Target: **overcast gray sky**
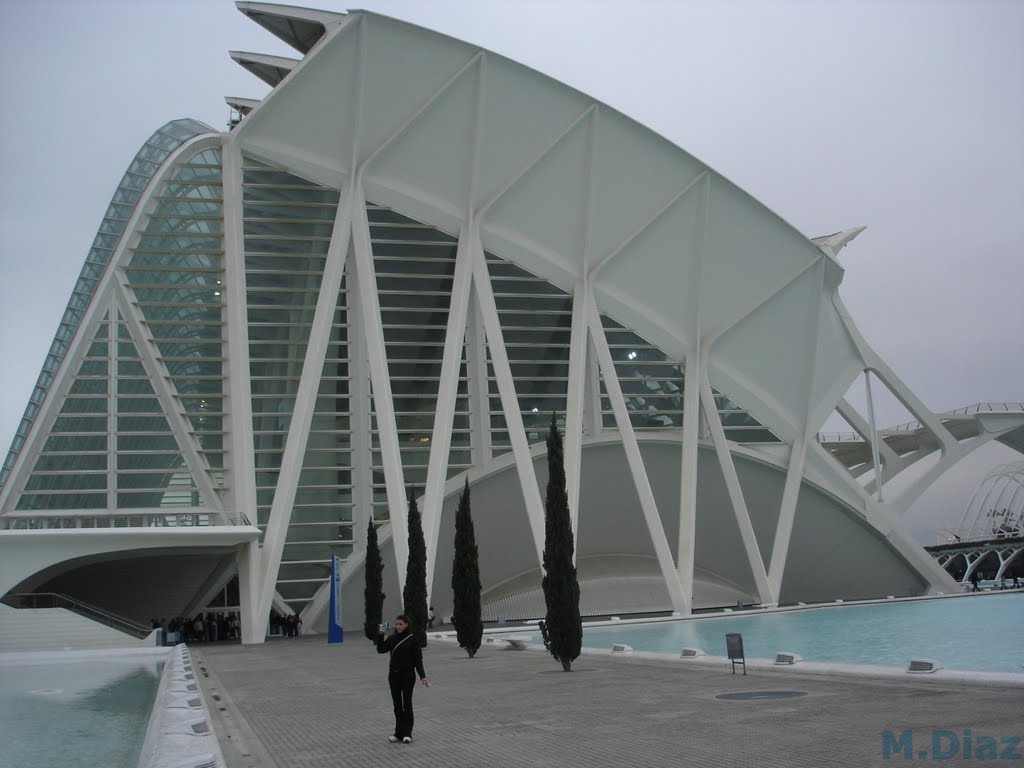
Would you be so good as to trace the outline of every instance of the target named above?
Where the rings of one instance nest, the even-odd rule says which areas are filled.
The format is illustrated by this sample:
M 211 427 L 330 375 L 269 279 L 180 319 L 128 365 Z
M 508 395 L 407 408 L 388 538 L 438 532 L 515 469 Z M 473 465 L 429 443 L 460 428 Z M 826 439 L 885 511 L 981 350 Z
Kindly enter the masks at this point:
M 938 412 L 978 402 L 1024 402 L 1024 264 L 1021 246 L 1024 192 L 1024 3 L 1013 0 L 931 0 L 819 2 L 808 0 L 580 1 L 361 0 L 359 5 L 475 43 L 524 63 L 595 97 L 659 132 L 744 188 L 811 238 L 861 224 L 869 227 L 841 256 L 846 272 L 840 293 L 868 341 L 927 405 Z M 157 128 L 173 118 L 192 117 L 222 129 L 228 116 L 224 95 L 262 97 L 268 88 L 228 59 L 230 49 L 298 56 L 223 0 L 0 0 L 0 265 L 0 353 L 5 364 L 0 381 L 0 454 L 8 448 L 89 246 L 117 183 L 140 145 Z M 975 487 L 994 465 L 1022 458 L 1000 445 L 981 450 L 933 488 L 907 515 L 908 528 L 928 544 L 932 529 L 959 518 Z M 910 418 L 891 398 L 880 397 L 878 421 L 894 425 Z M 342 3 L 309 1 L 317 7 L 344 11 Z

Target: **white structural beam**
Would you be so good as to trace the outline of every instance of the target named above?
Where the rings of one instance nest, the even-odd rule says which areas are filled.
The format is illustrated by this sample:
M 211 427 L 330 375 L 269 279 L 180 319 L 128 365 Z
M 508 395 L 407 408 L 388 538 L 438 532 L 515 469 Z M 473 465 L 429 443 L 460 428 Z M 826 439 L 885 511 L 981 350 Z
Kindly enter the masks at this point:
M 574 564 L 579 550 L 579 503 L 582 454 L 584 405 L 587 366 L 589 303 L 594 299 L 587 271 L 590 255 L 590 236 L 593 207 L 595 173 L 593 168 L 597 151 L 599 110 L 595 109 L 588 122 L 586 165 L 582 182 L 583 210 L 580 225 L 583 236 L 579 256 L 581 277 L 577 280 L 573 294 L 573 311 L 570 335 L 569 366 L 566 399 L 565 468 L 571 529 L 574 543 L 573 558 Z
M 594 264 L 588 267 L 588 273 L 591 277 L 595 276 L 611 261 L 625 250 L 629 244 L 655 223 L 693 189 L 697 188 L 698 183 L 705 181 L 708 177 L 708 171 L 701 171 L 684 186 L 672 195 L 664 204 L 624 238 L 621 242 Z
M 564 463 L 567 483 L 567 493 L 573 539 L 576 544 L 573 551 L 574 563 L 579 547 L 579 506 L 582 448 L 584 433 L 584 402 L 587 378 L 588 327 L 590 320 L 590 304 L 593 300 L 590 280 L 585 276 L 577 282 L 573 296 L 572 322 L 570 336 L 568 389 L 565 421 L 566 426 Z
M 487 370 L 486 337 L 480 311 L 475 301 L 471 301 L 468 308 L 465 340 L 467 385 L 469 400 L 471 444 L 471 461 L 474 467 L 482 467 L 490 462 L 493 455 L 490 419 L 490 399 Z
M 295 404 L 284 448 L 279 475 L 264 539 L 262 584 L 258 601 L 258 617 L 269 615 L 288 529 L 321 380 L 325 355 L 329 343 L 353 227 L 353 217 L 361 210 L 365 220 L 365 209 L 361 195 L 348 188 L 343 190 L 336 215 L 297 391 Z
M 843 399 L 836 405 L 836 410 L 845 421 L 867 442 L 871 442 L 871 427 L 847 400 Z M 896 465 L 900 464 L 900 457 L 885 441 L 881 439 L 877 441 L 877 446 L 883 466 L 891 473 Z
M 874 372 L 878 378 L 907 410 L 939 441 L 943 453 L 953 448 L 957 443 L 956 439 L 942 424 L 938 417 L 921 402 L 867 343 L 857 328 L 844 304 L 836 292 L 832 300 L 839 317 L 848 335 L 861 357 L 866 369 Z
M 436 404 L 423 507 L 423 523 L 426 534 L 427 580 L 428 602 L 432 592 L 444 489 L 447 473 L 458 388 L 471 288 L 470 225 L 462 230 L 459 238 L 440 378 Z
M 116 372 L 118 365 L 117 329 L 118 313 L 117 303 L 111 295 L 107 297 L 105 314 L 110 320 L 107 327 L 107 341 L 108 345 L 107 358 L 108 373 L 107 414 L 107 444 L 106 448 L 107 468 L 106 472 L 107 494 L 107 509 L 117 510 L 116 477 L 117 453 L 117 440 L 111 438 L 117 434 L 118 406 Z
M 762 604 L 777 603 L 777 596 L 773 595 L 770 588 L 763 558 L 750 520 L 749 513 L 735 467 L 731 452 L 718 413 L 711 386 L 705 370 L 701 380 L 701 397 L 705 421 L 709 429 L 717 458 L 722 471 L 730 501 L 759 598 Z
M 869 417 L 870 444 L 872 465 L 875 476 L 875 490 L 877 501 L 883 502 L 881 469 L 878 444 L 881 440 L 877 427 L 871 383 L 871 372 L 865 369 L 864 373 L 865 381 L 865 391 Z
M 820 290 L 813 292 L 814 299 L 809 302 L 806 330 L 807 340 L 810 350 L 803 373 L 804 391 L 802 401 L 806 403 L 798 435 L 792 445 L 772 550 L 768 577 L 773 603 L 779 602 L 799 494 L 802 486 L 804 467 L 808 445 L 816 440 L 811 419 L 815 404 L 812 395 L 816 387 L 818 352 L 821 342 L 821 330 L 824 300 L 823 295 L 826 282 L 825 262 L 822 257 L 817 260 L 817 286 Z
M 444 83 L 431 93 L 410 113 L 399 123 L 389 135 L 373 147 L 360 163 L 360 170 L 364 171 L 372 162 L 378 156 L 422 116 L 428 108 L 465 74 L 479 65 L 483 58 L 483 52 L 477 52 L 451 75 Z
M 469 415 L 471 465 L 481 467 L 490 462 L 492 455 L 489 388 L 488 384 L 485 333 L 476 302 L 471 300 L 467 306 L 466 326 L 464 337 Z M 468 222 L 478 220 L 471 208 L 475 199 L 482 147 L 482 127 L 488 78 L 488 56 L 484 53 L 477 68 L 473 125 L 469 150 L 470 160 L 466 167 L 465 194 L 466 212 L 463 217 L 463 229 L 460 233 L 460 240 Z M 466 268 L 472 271 L 472 258 Z
M 787 471 L 773 545 L 768 574 L 770 588 L 774 598 L 771 602 L 778 602 L 788 553 L 798 497 L 802 480 L 807 444 L 803 435 L 797 437 L 792 446 Z
M 483 249 L 478 229 L 474 228 L 471 232 L 469 253 L 472 262 L 474 291 L 489 350 L 522 492 L 527 516 L 535 547 L 538 564 L 542 564 L 545 534 L 544 521 L 544 509 L 522 420 L 521 411 L 505 346 Z
M 715 328 L 704 331 L 704 340 L 702 346 L 709 348 L 728 331 L 750 316 L 758 309 L 777 296 L 786 288 L 790 286 L 810 269 L 821 264 L 821 258 L 819 257 L 798 266 L 785 275 L 778 281 L 760 293 L 745 305 L 737 309 L 732 315 L 721 322 Z
M 473 122 L 465 181 L 465 206 L 457 249 L 455 268 L 448 315 L 440 379 L 439 383 L 423 507 L 423 522 L 426 538 L 427 597 L 430 605 L 436 573 L 436 558 L 445 484 L 447 477 L 460 371 L 466 345 L 466 332 L 470 317 L 472 274 L 471 245 L 475 223 L 471 205 L 480 152 L 480 129 L 483 105 L 483 83 L 485 75 L 485 57 L 482 51 L 475 56 L 438 90 L 431 102 L 475 64 Z M 486 368 L 484 368 L 484 384 L 486 388 Z M 422 114 L 425 105 L 415 115 Z
M 242 152 L 240 143 L 229 134 L 222 144 L 223 207 L 224 223 L 224 329 L 222 341 L 230 352 L 225 359 L 227 382 L 224 400 L 225 428 L 228 440 L 225 465 L 228 505 L 240 519 L 251 519 L 253 526 L 258 523 L 256 498 L 247 301 L 242 200 Z M 238 556 L 239 588 L 243 644 L 262 643 L 266 630 L 266 616 L 259 613 L 262 551 L 258 540 L 241 545 Z
M 156 341 L 141 317 L 135 296 L 123 273 L 119 270 L 118 280 L 113 284 L 113 294 L 128 332 L 135 346 L 155 394 L 179 449 L 199 492 L 205 506 L 218 510 L 224 510 L 219 490 L 214 487 L 210 466 L 199 450 L 196 440 L 187 427 L 189 422 L 167 367 L 154 353 L 157 348 Z M 111 382 L 116 382 L 116 375 L 112 371 Z M 113 472 L 114 467 L 107 467 Z
M 687 354 L 684 363 L 683 416 L 681 442 L 681 458 L 678 537 L 676 567 L 678 578 L 687 601 L 685 614 L 690 613 L 693 595 L 696 539 L 697 493 L 700 385 L 706 354 L 703 348 L 711 346 L 702 342 L 703 263 L 707 242 L 711 179 L 710 175 L 702 174 L 700 188 L 700 217 L 693 277 L 697 290 L 690 292 L 694 299 L 692 306 L 682 308 L 688 315 L 686 326 L 692 330 L 687 342 Z
M 574 118 L 556 135 L 554 139 L 530 159 L 515 173 L 510 176 L 492 196 L 489 200 L 479 207 L 477 214 L 478 221 L 482 221 L 492 206 L 499 200 L 534 168 L 544 160 L 559 144 L 574 132 L 576 128 L 593 115 L 597 108 L 597 104 L 590 104 Z
M 408 555 L 408 510 L 403 469 L 382 324 L 370 233 L 362 187 L 357 183 L 354 193 L 352 230 L 355 284 L 353 289 L 358 291 L 371 381 L 373 402 L 391 524 L 393 531 L 398 583 L 404 586 Z
M 618 379 L 596 305 L 590 300 L 589 332 L 594 344 L 598 364 L 604 375 L 605 388 L 612 406 L 630 471 L 637 493 L 645 523 L 652 542 L 655 555 L 669 594 L 674 611 L 687 616 L 692 611 L 692 593 L 685 591 L 673 561 L 670 547 L 661 520 Z
M 350 451 L 351 458 L 353 521 L 358 550 L 366 547 L 366 530 L 370 519 L 374 518 L 373 507 L 373 487 L 371 431 L 372 432 L 370 378 L 366 338 L 360 294 L 351 270 L 346 285 L 346 315 L 348 328 L 349 406 L 351 437 Z

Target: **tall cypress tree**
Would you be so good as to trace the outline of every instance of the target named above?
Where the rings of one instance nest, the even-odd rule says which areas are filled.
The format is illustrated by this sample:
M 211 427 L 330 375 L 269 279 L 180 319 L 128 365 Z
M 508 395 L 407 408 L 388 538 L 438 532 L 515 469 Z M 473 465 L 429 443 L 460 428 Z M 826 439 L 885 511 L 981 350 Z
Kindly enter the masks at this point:
M 410 492 L 408 516 L 408 545 L 409 553 L 403 597 L 404 613 L 411 621 L 411 629 L 420 639 L 422 645 L 426 645 L 426 628 L 428 615 L 426 581 L 426 550 L 421 518 L 414 495 Z
M 464 647 L 471 658 L 475 655 L 481 644 L 483 631 L 481 612 L 481 585 L 479 572 L 478 551 L 470 508 L 470 495 L 467 477 L 458 506 L 455 523 L 454 555 L 451 586 L 453 591 L 455 624 L 460 646 Z
M 580 590 L 573 558 L 574 544 L 567 497 L 563 447 L 561 436 L 553 413 L 547 443 L 548 477 L 545 507 L 545 543 L 543 555 L 544 575 L 542 584 L 547 612 L 542 629 L 545 645 L 554 658 L 561 663 L 564 671 L 570 671 L 572 661 L 579 656 L 582 645 L 582 625 L 579 607 Z
M 365 615 L 364 633 L 368 639 L 376 641 L 378 634 L 378 628 L 383 619 L 383 606 L 384 598 L 382 576 L 384 566 L 378 543 L 376 528 L 372 519 L 368 522 L 365 565 L 364 611 Z

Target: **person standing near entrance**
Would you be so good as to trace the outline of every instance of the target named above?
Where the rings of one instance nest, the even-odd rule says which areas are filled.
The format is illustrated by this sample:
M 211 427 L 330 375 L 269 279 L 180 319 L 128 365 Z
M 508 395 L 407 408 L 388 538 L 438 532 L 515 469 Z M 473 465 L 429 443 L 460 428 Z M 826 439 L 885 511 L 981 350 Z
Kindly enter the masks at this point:
M 417 676 L 424 685 L 429 687 L 429 682 L 424 670 L 421 646 L 417 638 L 411 630 L 408 618 L 402 614 L 395 618 L 395 631 L 392 635 L 385 637 L 382 626 L 376 643 L 377 653 L 390 653 L 388 680 L 395 713 L 395 732 L 388 740 L 393 743 L 400 742 L 407 744 L 412 743 L 412 731 L 414 723 L 412 696 Z

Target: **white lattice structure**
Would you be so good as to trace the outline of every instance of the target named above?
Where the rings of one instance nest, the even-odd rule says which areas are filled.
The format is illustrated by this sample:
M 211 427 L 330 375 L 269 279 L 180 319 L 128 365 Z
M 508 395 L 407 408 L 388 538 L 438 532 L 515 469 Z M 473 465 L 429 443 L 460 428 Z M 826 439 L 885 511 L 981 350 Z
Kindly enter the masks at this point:
M 263 101 L 229 97 L 238 124 L 226 135 L 198 127 L 148 160 L 150 175 L 120 219 L 122 230 L 95 271 L 5 463 L 0 511 L 9 528 L 77 526 L 141 506 L 217 524 L 251 522 L 261 530 L 261 542 L 239 545 L 237 560 L 246 642 L 258 642 L 270 608 L 302 614 L 307 629 L 324 621 L 327 563 L 333 553 L 345 555 L 345 623 L 361 623 L 363 542 L 371 518 L 381 527 L 390 599 L 400 594 L 407 556 L 407 491 L 414 488 L 423 514 L 433 603 L 446 613 L 454 497 L 469 477 L 487 600 L 498 606 L 534 606 L 543 544 L 543 438 L 553 412 L 564 431 L 569 500 L 584 580 L 585 599 L 603 611 L 658 607 L 686 614 L 698 606 L 928 593 L 953 588 L 951 577 L 899 528 L 900 515 L 936 477 L 977 446 L 996 438 L 1019 449 L 1024 437 L 1021 409 L 966 413 L 962 433 L 925 407 L 865 342 L 838 297 L 843 270 L 836 255 L 860 230 L 810 240 L 705 164 L 611 108 L 496 53 L 364 10 L 341 14 L 241 1 L 238 8 L 298 49 L 301 60 L 233 52 L 235 60 L 274 87 Z M 843 401 L 852 383 L 866 372 L 890 390 L 918 421 L 893 437 Z M 889 499 L 884 486 L 914 461 L 937 450 L 941 459 L 902 495 Z M 838 409 L 858 437 L 819 441 L 818 429 Z M 124 437 L 128 428 L 161 446 L 147 449 Z
M 975 491 L 954 534 L 958 540 L 967 540 L 1001 538 L 1024 536 L 1024 461 L 998 466 L 988 473 Z

